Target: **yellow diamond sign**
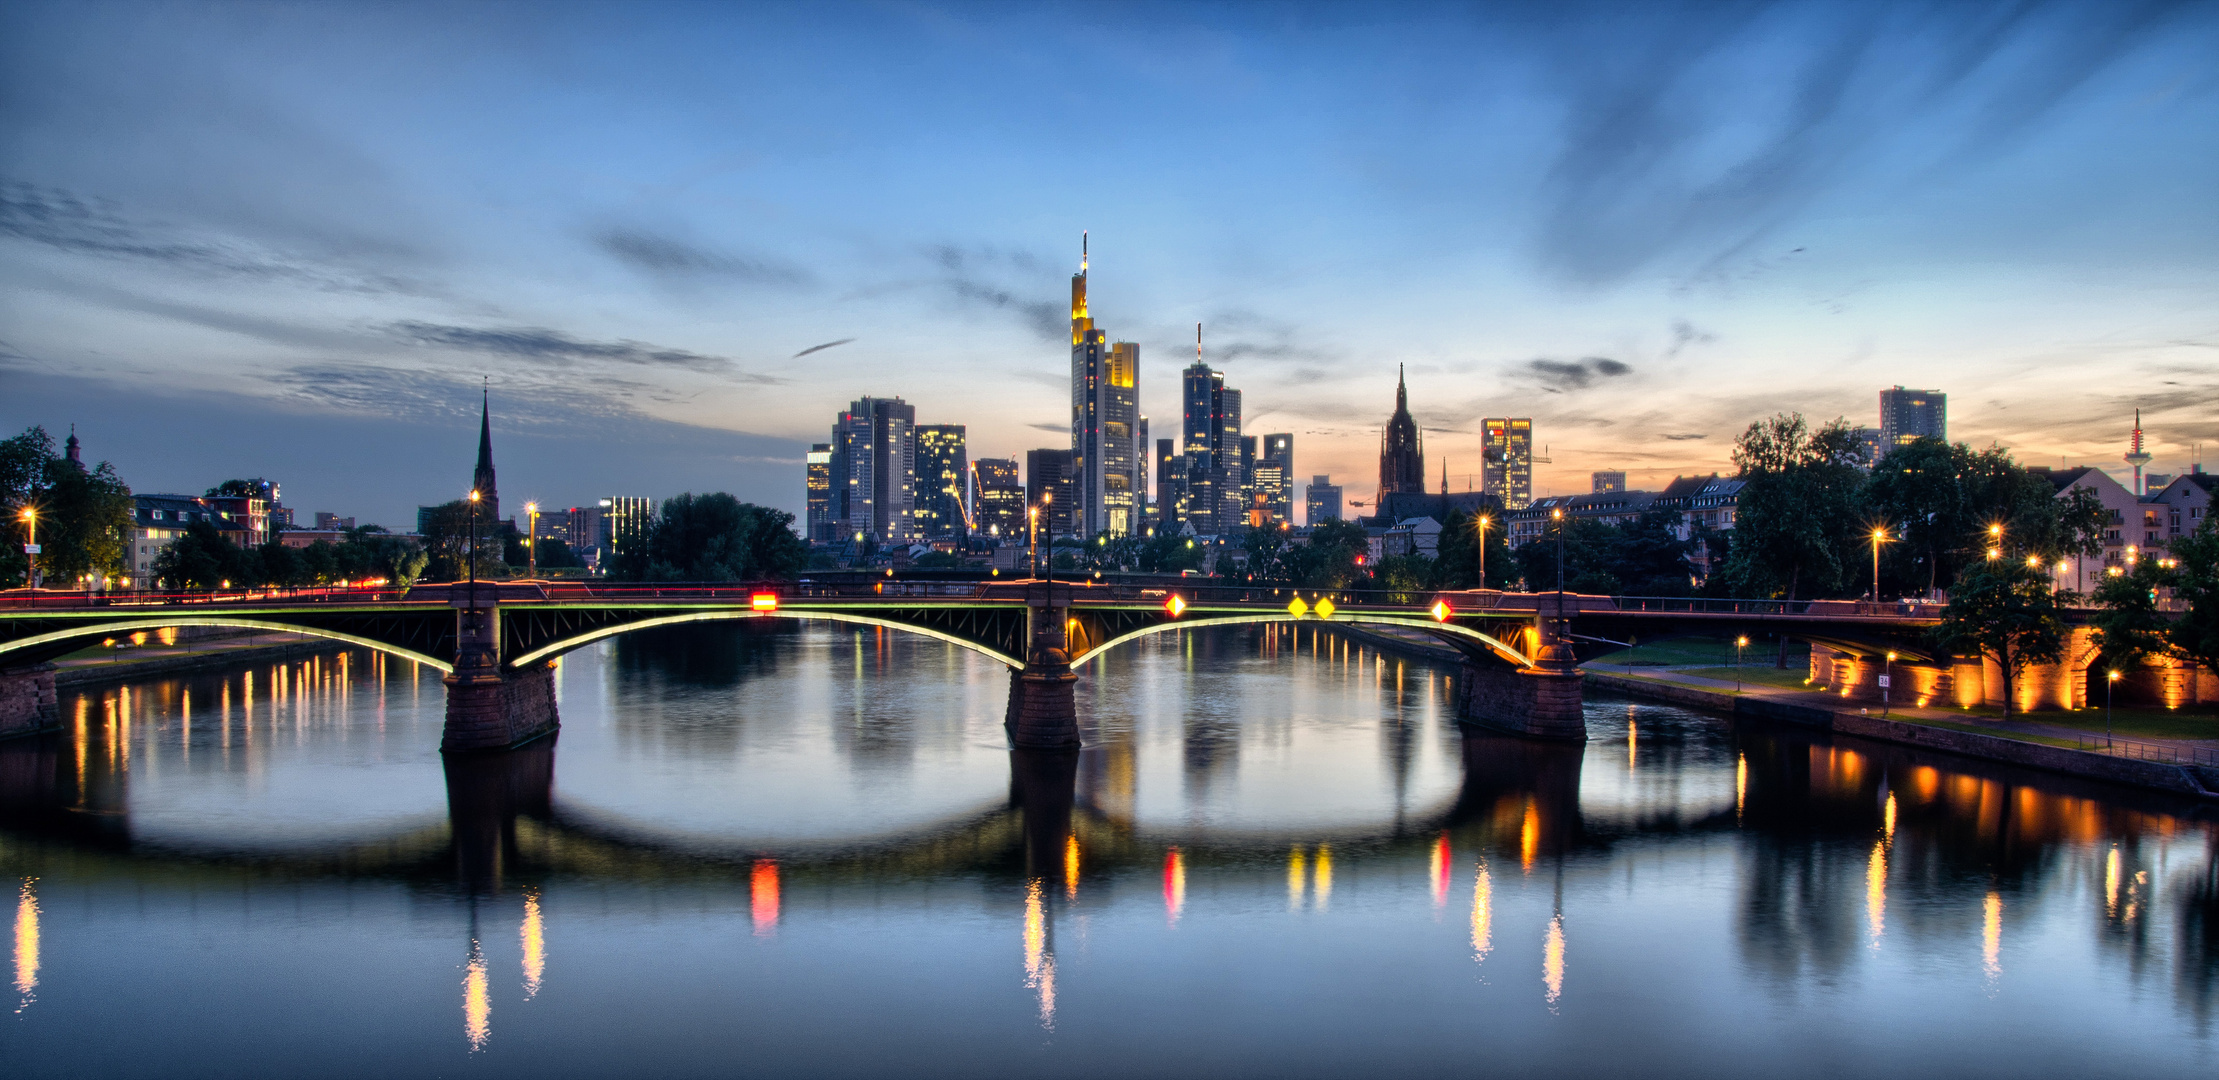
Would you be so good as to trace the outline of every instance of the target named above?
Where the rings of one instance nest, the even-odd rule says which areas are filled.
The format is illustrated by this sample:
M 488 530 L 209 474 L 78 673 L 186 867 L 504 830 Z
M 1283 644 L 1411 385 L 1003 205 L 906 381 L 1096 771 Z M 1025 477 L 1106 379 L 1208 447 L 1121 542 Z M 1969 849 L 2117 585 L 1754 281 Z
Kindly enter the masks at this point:
M 1314 607 L 1319 618 L 1330 619 L 1336 607 L 1329 598 L 1321 598 Z
M 1299 618 L 1309 611 L 1308 605 L 1297 595 L 1287 606 L 1287 610 L 1292 616 Z

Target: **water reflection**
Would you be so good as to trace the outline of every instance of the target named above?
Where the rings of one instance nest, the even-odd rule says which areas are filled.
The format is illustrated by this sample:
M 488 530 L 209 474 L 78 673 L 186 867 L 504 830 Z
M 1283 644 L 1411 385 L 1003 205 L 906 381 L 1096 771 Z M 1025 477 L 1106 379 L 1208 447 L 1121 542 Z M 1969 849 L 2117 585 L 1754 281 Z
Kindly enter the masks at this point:
M 364 1071 L 434 1073 L 475 1052 L 474 1069 L 539 1076 L 620 1072 L 655 1053 L 681 1072 L 1006 1072 L 1018 1060 L 1078 1071 L 1347 1074 L 1454 1067 L 1483 1038 L 1508 1069 L 1596 1072 L 1651 1044 L 1722 1075 L 1776 1074 L 1794 1063 L 1759 1047 L 1794 1045 L 1798 1028 L 1769 1005 L 1818 988 L 1844 1024 L 1885 1025 L 1890 1052 L 1847 1047 L 1837 1071 L 1865 1076 L 1978 1042 L 2013 1069 L 2185 1065 L 2209 1054 L 2219 952 L 2219 846 L 2205 808 L 1915 751 L 1721 722 L 1672 709 L 1597 700 L 1584 747 L 1461 731 L 1443 714 L 1448 676 L 1325 637 L 1176 634 L 1125 659 L 1121 700 L 1092 699 L 1088 747 L 1078 754 L 1009 753 L 997 740 L 1002 674 L 941 650 L 843 632 L 716 638 L 742 659 L 584 652 L 565 665 L 563 738 L 508 755 L 437 756 L 437 684 L 337 661 L 72 695 L 61 736 L 0 744 L 0 872 L 18 882 L 14 1055 L 104 1073 L 146 1072 L 158 1053 L 187 1053 L 216 1071 L 315 1071 L 289 1047 L 361 1037 L 344 1023 L 280 1005 L 308 994 L 384 1018 Z M 140 991 L 192 1009 L 185 970 L 236 986 L 225 1006 L 275 1017 L 268 1042 L 195 1019 L 181 1049 L 103 1024 L 101 1010 Z M 495 1047 L 489 971 L 523 976 Z M 2028 1027 L 2099 1034 L 2019 1052 L 1998 1034 Z M 343 988 L 291 970 L 295 953 L 361 972 Z M 2012 986 L 2073 986 L 2069 997 L 2002 996 L 2007 915 Z M 40 978 L 40 935 L 68 945 L 65 979 Z M 334 826 L 257 820 L 331 809 Z M 1348 973 L 1384 969 L 1394 978 L 1347 992 Z M 548 969 L 549 921 L 563 930 L 560 970 Z M 454 1041 L 458 949 L 465 1040 Z M 1470 889 L 1467 920 L 1441 915 Z

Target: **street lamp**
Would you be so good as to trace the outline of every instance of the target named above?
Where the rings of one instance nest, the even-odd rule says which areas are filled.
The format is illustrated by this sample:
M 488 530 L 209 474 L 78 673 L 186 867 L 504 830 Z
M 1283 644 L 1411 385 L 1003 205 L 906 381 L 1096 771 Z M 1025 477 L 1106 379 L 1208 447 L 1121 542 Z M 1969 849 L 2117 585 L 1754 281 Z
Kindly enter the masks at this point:
M 20 513 L 20 519 L 26 523 L 27 535 L 24 551 L 27 559 L 26 586 L 35 589 L 37 585 L 36 563 L 37 557 L 41 552 L 35 535 L 37 512 L 35 507 L 25 506 Z
M 1879 687 L 1883 690 L 1883 717 L 1889 715 L 1892 681 L 1892 664 L 1899 654 L 1893 651 L 1885 653 L 1886 663 Z
M 2121 672 L 2115 669 L 2107 672 L 2106 695 L 2106 747 L 2108 751 L 2112 746 L 2112 736 L 2113 732 L 2112 721 L 2113 688 L 2121 676 Z
M 1743 651 L 1748 643 L 1748 639 L 1745 635 L 1736 637 L 1736 655 L 1735 668 L 1736 694 L 1742 693 L 1742 680 L 1740 674 Z
M 1037 539 L 1039 506 L 1027 507 L 1029 556 L 1031 564 L 1031 576 L 1039 578 L 1040 570 Z
M 475 611 L 475 592 L 476 570 L 475 563 L 476 545 L 478 541 L 477 517 L 481 496 L 479 490 L 473 489 L 467 494 L 470 507 L 470 527 L 467 552 L 468 556 L 469 606 Z
M 1486 538 L 1487 530 L 1491 522 L 1490 515 L 1481 514 L 1476 519 L 1476 526 L 1479 536 L 1479 588 L 1484 589 L 1488 586 L 1485 572 L 1485 559 L 1487 547 Z
M 1878 600 L 1879 570 L 1879 548 L 1888 538 L 1884 527 L 1879 527 L 1874 529 L 1871 535 L 1871 539 L 1873 570 L 1873 583 L 1872 602 L 1877 606 Z
M 526 506 L 528 521 L 528 528 L 525 543 L 528 559 L 528 577 L 536 578 L 536 518 L 539 510 L 536 502 L 527 502 Z

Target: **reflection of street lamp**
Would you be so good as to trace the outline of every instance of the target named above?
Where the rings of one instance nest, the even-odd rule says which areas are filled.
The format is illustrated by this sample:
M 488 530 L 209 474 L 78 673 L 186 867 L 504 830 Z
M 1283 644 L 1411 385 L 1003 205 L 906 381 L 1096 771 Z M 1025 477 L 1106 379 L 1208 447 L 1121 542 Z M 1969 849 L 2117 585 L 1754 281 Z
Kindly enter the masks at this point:
M 2114 669 L 2107 672 L 2106 695 L 2106 746 L 2109 750 L 2112 746 L 2112 712 L 2113 690 L 2117 681 L 2121 678 L 2121 672 Z
M 1738 636 L 1735 643 L 1736 647 L 1735 676 L 1737 694 L 1742 692 L 1742 680 L 1740 674 L 1742 662 L 1742 653 L 1748 643 L 1748 638 L 1744 636 Z

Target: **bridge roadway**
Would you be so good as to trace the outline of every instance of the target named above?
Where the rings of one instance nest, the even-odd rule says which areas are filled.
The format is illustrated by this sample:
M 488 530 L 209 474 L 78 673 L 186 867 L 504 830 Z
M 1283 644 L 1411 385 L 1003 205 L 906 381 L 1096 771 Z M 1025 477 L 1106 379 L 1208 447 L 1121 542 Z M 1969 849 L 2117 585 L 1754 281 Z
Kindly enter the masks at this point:
M 59 722 L 50 660 L 88 645 L 179 626 L 291 631 L 373 649 L 442 670 L 449 691 L 443 750 L 464 751 L 512 749 L 553 732 L 559 723 L 550 672 L 561 654 L 618 633 L 693 622 L 759 618 L 802 619 L 879 626 L 931 637 L 992 657 L 1012 670 L 1005 724 L 1014 748 L 1067 749 L 1079 745 L 1073 671 L 1119 645 L 1156 633 L 1211 626 L 1317 622 L 1405 627 L 1439 639 L 1465 656 L 1458 708 L 1465 720 L 1542 738 L 1584 739 L 1578 662 L 1625 641 L 1688 633 L 1782 634 L 1860 656 L 1892 651 L 1907 661 L 1942 662 L 1924 641 L 1941 612 L 1929 605 L 1648 598 L 1492 591 L 1341 591 L 1182 583 L 1153 586 L 1055 581 L 930 582 L 889 578 L 866 585 L 813 583 L 625 585 L 549 582 L 454 583 L 399 590 L 348 589 L 179 594 L 20 593 L 0 598 L 0 736 L 46 730 Z

